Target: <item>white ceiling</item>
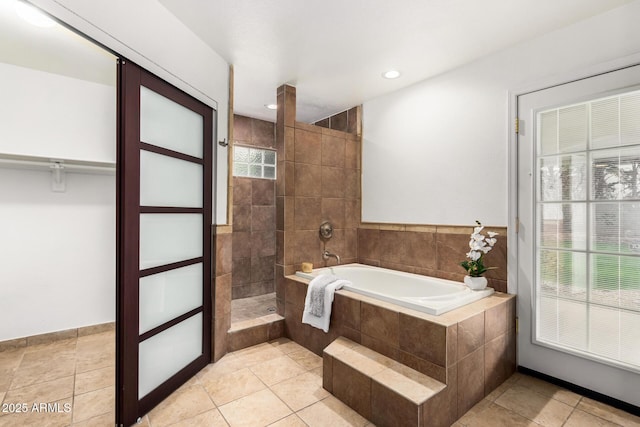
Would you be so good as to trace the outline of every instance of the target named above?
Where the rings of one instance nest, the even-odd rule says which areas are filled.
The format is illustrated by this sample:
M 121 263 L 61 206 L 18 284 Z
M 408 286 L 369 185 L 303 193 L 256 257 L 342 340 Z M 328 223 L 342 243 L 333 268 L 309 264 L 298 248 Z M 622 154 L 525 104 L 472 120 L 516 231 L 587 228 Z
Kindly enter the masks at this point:
M 305 122 L 313 122 L 359 104 L 364 101 L 439 74 L 520 42 L 615 8 L 632 0 L 321 0 L 158 0 L 233 66 L 235 75 L 234 108 L 236 113 L 275 122 L 275 112 L 267 110 L 263 105 L 276 102 L 276 88 L 285 83 L 297 86 L 297 120 Z M 380 73 L 393 68 L 400 70 L 403 76 L 396 80 L 384 80 Z
M 381 95 L 447 71 L 520 42 L 604 12 L 634 0 L 456 0 L 265 0 L 157 0 L 235 67 L 234 109 L 237 114 L 275 121 L 275 112 L 265 108 L 265 104 L 276 103 L 276 88 L 285 83 L 297 86 L 297 120 L 305 122 L 316 121 Z M 19 19 L 13 9 L 14 0 L 0 0 L 0 61 L 113 85 L 115 78 L 115 57 L 63 27 L 37 28 Z M 403 73 L 398 80 L 386 80 L 381 77 L 382 72 L 394 68 Z
M 0 0 L 0 62 L 7 63 L 20 66 L 115 86 L 116 76 L 116 57 L 65 27 L 58 25 L 48 28 L 43 28 L 32 25 L 18 16 L 15 9 L 16 0 Z

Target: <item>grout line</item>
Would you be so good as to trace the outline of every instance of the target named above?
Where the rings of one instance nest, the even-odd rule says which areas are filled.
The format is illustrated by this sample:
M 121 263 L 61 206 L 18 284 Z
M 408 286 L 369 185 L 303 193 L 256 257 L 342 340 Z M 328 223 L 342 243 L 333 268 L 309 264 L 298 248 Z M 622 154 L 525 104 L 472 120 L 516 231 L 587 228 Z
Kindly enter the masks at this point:
M 217 409 L 218 411 L 222 417 L 224 421 L 227 425 L 228 426 L 230 426 L 231 425 L 229 421 L 224 415 L 222 411 L 218 408 Z M 223 406 L 222 404 L 221 406 Z
M 561 425 L 561 427 L 566 425 L 566 424 L 573 414 L 575 412 L 576 408 L 577 407 L 573 407 L 571 411 L 567 417 Z

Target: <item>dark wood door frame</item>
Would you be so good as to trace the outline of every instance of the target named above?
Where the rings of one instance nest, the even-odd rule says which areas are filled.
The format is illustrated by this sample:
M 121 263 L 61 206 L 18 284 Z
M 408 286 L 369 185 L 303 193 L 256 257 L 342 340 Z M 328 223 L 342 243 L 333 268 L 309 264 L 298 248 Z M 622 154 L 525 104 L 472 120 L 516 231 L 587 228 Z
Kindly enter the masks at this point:
M 117 213 L 116 362 L 116 425 L 130 426 L 211 361 L 211 325 L 212 311 L 211 288 L 212 269 L 211 262 L 212 173 L 214 110 L 126 59 L 121 58 L 118 62 L 118 95 L 117 190 Z M 143 334 L 139 335 L 139 278 L 145 276 L 201 262 L 203 266 L 203 305 L 163 324 Z M 141 399 L 138 398 L 138 349 L 141 342 L 198 313 L 203 314 L 202 354 L 196 359 Z M 198 113 L 203 116 L 203 158 L 199 159 L 176 152 L 147 144 L 140 140 L 140 85 L 146 87 Z M 170 213 L 201 213 L 203 217 L 202 232 L 203 256 L 141 271 L 139 264 L 140 213 Z M 203 164 L 203 208 L 192 208 L 140 206 L 140 153 L 141 149 L 196 163 Z

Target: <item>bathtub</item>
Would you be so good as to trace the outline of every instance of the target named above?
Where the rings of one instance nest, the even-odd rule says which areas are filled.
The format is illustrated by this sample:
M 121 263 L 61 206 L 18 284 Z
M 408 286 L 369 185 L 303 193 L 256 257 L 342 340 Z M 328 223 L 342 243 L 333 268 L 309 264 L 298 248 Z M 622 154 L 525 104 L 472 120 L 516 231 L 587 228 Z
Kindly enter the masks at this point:
M 458 282 L 359 264 L 346 264 L 337 266 L 314 269 L 311 273 L 296 272 L 297 276 L 308 279 L 312 279 L 316 276 L 323 273 L 335 275 L 351 282 L 350 286 L 344 286 L 343 289 L 433 315 L 439 315 L 486 297 L 494 293 L 494 289 L 490 288 L 475 291 Z

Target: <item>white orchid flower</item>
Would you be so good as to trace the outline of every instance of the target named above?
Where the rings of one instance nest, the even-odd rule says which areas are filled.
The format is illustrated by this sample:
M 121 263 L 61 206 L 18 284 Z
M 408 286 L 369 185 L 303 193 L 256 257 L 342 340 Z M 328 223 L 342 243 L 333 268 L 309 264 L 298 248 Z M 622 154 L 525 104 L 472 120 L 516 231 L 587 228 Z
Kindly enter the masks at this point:
M 482 250 L 486 245 L 484 241 L 478 241 L 472 240 L 469 245 L 471 249 L 475 251 Z
M 480 257 L 481 256 L 480 252 L 476 251 L 471 251 L 465 255 L 473 261 L 477 261 Z
M 481 234 L 477 234 L 473 233 L 471 237 L 473 240 L 480 241 L 484 239 L 486 237 Z
M 499 234 L 491 231 L 487 231 L 488 237 L 482 234 L 484 227 L 479 221 L 476 221 L 477 225 L 473 229 L 473 233 L 471 233 L 469 243 L 470 250 L 465 256 L 471 261 L 464 261 L 460 263 L 467 271 L 470 275 L 473 273 L 480 275 L 494 267 L 485 267 L 482 262 L 483 255 L 486 254 L 492 250 L 497 241 L 495 237 Z

